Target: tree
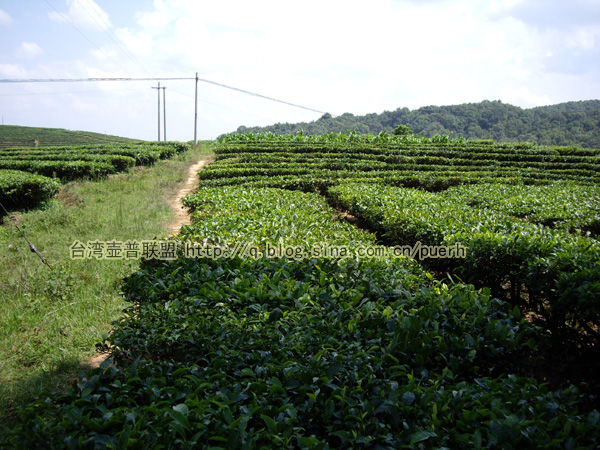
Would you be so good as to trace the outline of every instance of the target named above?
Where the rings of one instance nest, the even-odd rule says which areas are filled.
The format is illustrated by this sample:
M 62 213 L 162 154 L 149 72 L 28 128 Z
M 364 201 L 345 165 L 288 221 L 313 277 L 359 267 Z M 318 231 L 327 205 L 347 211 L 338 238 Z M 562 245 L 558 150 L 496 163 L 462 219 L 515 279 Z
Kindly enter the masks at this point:
M 394 129 L 393 134 L 399 136 L 406 136 L 414 134 L 411 128 L 403 124 L 400 124 Z
M 494 139 L 507 142 L 530 141 L 540 145 L 550 145 L 559 142 L 565 145 L 576 145 L 592 148 L 600 148 L 600 100 L 589 100 L 578 102 L 572 102 L 555 105 L 525 109 L 496 101 L 490 101 L 448 106 L 428 106 L 411 111 L 407 108 L 399 108 L 394 111 L 385 111 L 380 114 L 371 113 L 363 116 L 355 116 L 349 112 L 335 117 L 327 113 L 317 120 L 295 124 L 286 123 L 263 127 L 241 127 L 237 132 L 262 132 L 271 131 L 277 134 L 295 133 L 299 129 L 303 129 L 306 134 L 323 134 L 353 130 L 357 132 L 377 134 L 382 131 L 390 134 L 403 135 L 419 134 L 428 137 L 436 134 L 447 134 L 474 139 Z

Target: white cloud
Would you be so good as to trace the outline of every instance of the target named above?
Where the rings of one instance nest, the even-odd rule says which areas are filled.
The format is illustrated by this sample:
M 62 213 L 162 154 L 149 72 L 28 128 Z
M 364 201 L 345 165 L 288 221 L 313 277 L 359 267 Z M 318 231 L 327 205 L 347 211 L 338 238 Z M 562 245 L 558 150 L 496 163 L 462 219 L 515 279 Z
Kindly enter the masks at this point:
M 548 91 L 536 84 L 549 62 L 547 55 L 556 52 L 557 44 L 552 29 L 531 26 L 526 20 L 528 10 L 517 10 L 523 4 L 518 0 L 499 0 L 489 5 L 453 0 L 430 3 L 384 0 L 374 0 L 370 2 L 333 0 L 329 1 L 305 0 L 300 9 L 297 4 L 272 0 L 252 2 L 194 2 L 187 0 L 162 0 L 155 2 L 155 10 L 138 15 L 138 28 L 129 32 L 132 42 L 144 35 L 153 36 L 153 67 L 159 70 L 199 71 L 202 77 L 339 114 L 348 111 L 358 114 L 406 106 L 414 108 L 428 104 L 452 104 L 490 99 L 499 99 L 525 106 L 551 102 L 558 86 L 547 79 L 543 85 Z M 579 30 L 561 44 L 592 49 L 595 45 L 595 34 Z M 242 99 L 239 93 L 233 100 L 237 106 L 247 105 L 261 115 L 268 116 L 275 106 L 265 102 Z M 280 121 L 293 121 L 303 112 L 288 110 Z M 214 87 L 216 100 L 230 101 L 228 95 Z M 233 120 L 256 121 L 256 115 L 243 120 L 237 114 L 226 127 L 234 130 Z
M 147 57 L 151 55 L 154 47 L 153 38 L 151 34 L 145 31 L 137 32 L 128 28 L 123 28 L 115 30 L 115 33 L 118 38 L 132 54 L 142 57 Z
M 600 20 L 596 20 L 597 0 L 574 0 L 564 7 L 562 0 L 491 0 L 485 3 L 463 0 L 439 0 L 428 2 L 413 0 L 304 0 L 301 4 L 279 0 L 229 1 L 156 0 L 152 3 L 139 0 L 137 13 L 129 6 L 129 17 L 121 16 L 100 2 L 120 26 L 114 30 L 120 44 L 105 33 L 85 33 L 102 51 L 91 45 L 81 54 L 69 55 L 70 42 L 64 42 L 64 59 L 45 61 L 56 47 L 26 28 L 14 42 L 30 41 L 43 42 L 45 66 L 27 65 L 28 72 L 38 77 L 41 70 L 49 77 L 84 76 L 157 76 L 192 77 L 196 71 L 200 77 L 335 114 L 380 112 L 406 106 L 412 109 L 427 105 L 455 104 L 497 99 L 524 107 L 597 97 L 600 90 Z M 319 115 L 204 83 L 199 84 L 199 137 L 213 137 L 238 127 L 318 119 Z M 102 120 L 129 124 L 135 136 L 152 139 L 155 134 L 156 92 L 149 89 L 155 82 L 129 84 L 122 94 L 111 94 L 112 82 L 94 86 L 114 100 L 102 102 Z M 189 140 L 193 113 L 193 81 L 165 81 L 170 137 Z M 108 15 L 91 0 L 67 0 L 64 15 L 81 30 L 98 30 L 111 23 Z M 78 104 L 76 109 L 82 112 L 78 120 L 95 113 Z M 52 20 L 64 20 L 61 15 L 51 13 Z
M 600 26 L 596 27 L 582 27 L 569 34 L 567 37 L 566 42 L 567 47 L 573 49 L 588 50 L 592 50 L 598 47 L 598 43 L 600 42 Z
M 24 78 L 27 76 L 27 72 L 25 68 L 20 65 L 9 63 L 0 63 L 0 76 L 2 77 L 19 79 L 17 78 Z
M 0 26 L 7 26 L 11 24 L 12 23 L 12 19 L 10 15 L 6 12 L 4 10 L 0 9 Z
M 42 48 L 38 44 L 34 42 L 22 42 L 15 52 L 16 55 L 20 58 L 34 58 L 42 54 L 43 52 Z
M 144 28 L 158 32 L 167 26 L 172 15 L 169 14 L 171 9 L 167 7 L 164 1 L 160 0 L 156 0 L 154 3 L 154 10 L 150 12 L 144 12 L 138 13 L 138 24 Z
M 598 76 L 600 68 L 600 3 L 594 0 L 575 0 L 567 2 L 560 0 L 512 0 L 503 4 L 497 11 L 493 19 L 500 20 L 510 17 L 519 22 L 529 30 L 536 43 L 543 58 L 536 58 L 542 66 L 540 71 L 558 75 L 562 74 L 588 76 Z
M 94 0 L 65 0 L 68 8 L 66 12 L 54 10 L 48 13 L 49 18 L 54 21 L 63 22 L 67 21 L 76 27 L 96 31 L 101 31 L 111 27 L 110 19 L 107 13 L 102 10 Z
M 535 93 L 531 92 L 530 88 L 523 86 L 513 88 L 504 88 L 498 89 L 503 102 L 515 105 L 520 105 L 524 107 L 531 107 L 548 105 L 552 103 L 550 96 L 546 94 L 539 95 Z

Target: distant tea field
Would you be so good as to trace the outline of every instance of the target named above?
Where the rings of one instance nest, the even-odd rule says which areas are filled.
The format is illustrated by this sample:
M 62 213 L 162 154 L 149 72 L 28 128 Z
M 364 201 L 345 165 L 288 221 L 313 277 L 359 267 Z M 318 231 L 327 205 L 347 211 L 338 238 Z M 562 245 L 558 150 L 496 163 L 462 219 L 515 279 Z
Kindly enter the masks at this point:
M 0 125 L 0 148 L 11 147 L 44 147 L 62 145 L 102 144 L 111 143 L 124 143 L 139 142 L 139 140 L 85 131 L 74 131 L 57 128 L 32 127 L 9 125 Z
M 160 160 L 170 158 L 188 149 L 188 144 L 174 142 L 150 143 L 92 144 L 48 147 L 42 148 L 18 147 L 0 148 L 0 201 L 6 209 L 25 209 L 33 207 L 51 198 L 58 190 L 59 184 L 78 179 L 100 179 L 110 174 L 124 171 L 135 166 L 151 165 Z

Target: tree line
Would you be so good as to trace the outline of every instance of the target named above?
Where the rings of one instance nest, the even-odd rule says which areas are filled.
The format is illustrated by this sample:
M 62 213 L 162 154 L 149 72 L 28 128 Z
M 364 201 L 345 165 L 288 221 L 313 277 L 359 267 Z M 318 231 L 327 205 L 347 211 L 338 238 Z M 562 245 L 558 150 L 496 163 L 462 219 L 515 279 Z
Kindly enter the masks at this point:
M 235 133 L 258 132 L 271 132 L 277 134 L 284 134 L 302 132 L 306 134 L 321 134 L 352 131 L 363 134 L 369 133 L 376 134 L 383 131 L 392 134 L 399 125 L 404 125 L 415 133 L 425 137 L 430 137 L 437 134 L 444 135 L 461 136 L 470 139 L 493 139 L 498 142 L 521 142 L 526 141 L 541 145 L 573 145 L 590 148 L 600 148 L 600 100 L 592 100 L 562 103 L 554 105 L 525 109 L 498 101 L 487 101 L 447 106 L 426 106 L 412 111 L 405 107 L 379 114 L 373 113 L 357 117 L 349 112 L 336 117 L 328 113 L 314 121 L 297 123 L 278 123 L 264 127 L 252 127 L 240 126 Z

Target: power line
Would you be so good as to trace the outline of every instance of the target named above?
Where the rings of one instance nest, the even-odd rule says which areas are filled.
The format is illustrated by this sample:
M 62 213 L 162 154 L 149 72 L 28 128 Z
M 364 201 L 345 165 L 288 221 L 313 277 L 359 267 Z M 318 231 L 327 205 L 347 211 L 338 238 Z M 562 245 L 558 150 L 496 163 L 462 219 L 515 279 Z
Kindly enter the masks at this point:
M 109 81 L 148 81 L 183 80 L 195 80 L 215 85 L 249 95 L 288 105 L 294 107 L 322 114 L 325 114 L 326 112 L 278 99 L 261 94 L 242 89 L 205 79 L 193 77 L 157 77 L 135 78 L 118 77 L 116 78 L 107 77 L 105 78 L 90 78 L 68 79 L 0 79 L 0 83 L 30 83 L 53 82 L 86 82 Z
M 238 88 L 230 86 L 220 83 L 204 79 L 198 78 L 198 80 L 203 82 L 213 84 L 225 88 L 233 90 L 244 93 L 248 95 L 254 96 L 277 102 L 291 106 L 311 111 L 323 114 L 326 112 L 314 109 L 285 101 L 277 99 L 260 94 Z
M 248 115 L 264 119 L 276 121 L 277 118 L 268 117 L 263 115 L 257 114 L 244 109 L 234 108 L 230 106 L 220 103 L 213 102 L 202 98 L 198 98 L 199 102 L 214 106 L 221 110 L 225 110 L 236 111 Z M 175 89 L 170 90 L 173 94 L 190 98 L 194 98 L 195 96 L 181 92 Z
M 148 81 L 171 80 L 195 80 L 195 77 L 150 77 L 142 78 L 120 77 L 92 77 L 90 78 L 47 79 L 0 79 L 0 83 L 33 83 L 56 82 L 91 82 L 114 81 Z
M 0 94 L 0 97 L 15 96 L 26 96 L 49 95 L 54 95 L 75 94 L 98 93 L 124 92 L 131 92 L 145 90 L 147 89 L 117 89 L 115 90 L 101 90 L 79 91 L 66 91 L 44 92 L 34 92 L 20 93 Z

